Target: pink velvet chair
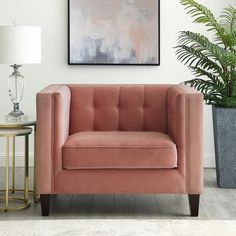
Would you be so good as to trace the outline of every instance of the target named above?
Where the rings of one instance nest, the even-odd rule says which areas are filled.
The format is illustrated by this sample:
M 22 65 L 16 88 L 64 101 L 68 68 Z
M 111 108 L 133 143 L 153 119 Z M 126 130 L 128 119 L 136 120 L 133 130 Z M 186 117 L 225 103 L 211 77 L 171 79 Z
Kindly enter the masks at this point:
M 125 194 L 132 193 L 159 194 L 163 193 L 188 194 L 191 216 L 198 216 L 199 204 L 199 199 L 203 189 L 203 98 L 202 94 L 186 86 L 180 85 L 51 85 L 37 94 L 37 158 L 36 162 L 37 184 L 37 189 L 41 199 L 42 215 L 45 216 L 49 214 L 50 202 L 50 195 L 55 194 Z

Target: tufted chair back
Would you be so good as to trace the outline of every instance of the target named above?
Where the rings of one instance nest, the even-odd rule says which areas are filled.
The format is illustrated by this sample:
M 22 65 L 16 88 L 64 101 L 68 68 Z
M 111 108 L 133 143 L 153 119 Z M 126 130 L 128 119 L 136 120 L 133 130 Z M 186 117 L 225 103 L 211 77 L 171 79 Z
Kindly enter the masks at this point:
M 68 85 L 71 91 L 70 122 L 70 134 L 72 134 L 83 131 L 155 131 L 167 133 L 167 92 L 171 85 Z

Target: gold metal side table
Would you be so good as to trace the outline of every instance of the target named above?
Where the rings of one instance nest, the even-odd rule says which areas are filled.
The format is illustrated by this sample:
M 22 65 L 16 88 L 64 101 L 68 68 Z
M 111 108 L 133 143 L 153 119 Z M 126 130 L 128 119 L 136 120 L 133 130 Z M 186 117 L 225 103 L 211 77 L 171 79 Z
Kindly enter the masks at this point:
M 6 169 L 5 186 L 5 190 L 1 190 L 1 192 L 5 192 L 5 197 L 0 197 L 5 199 L 5 207 L 0 207 L 0 210 L 5 210 L 3 211 L 22 209 L 27 207 L 30 205 L 29 196 L 29 136 L 32 132 L 32 129 L 30 128 L 13 129 L 1 128 L 0 131 L 0 137 L 2 137 L 6 138 Z M 14 166 L 15 160 L 15 138 L 18 136 L 24 136 L 25 138 L 25 159 L 24 184 L 24 188 L 23 190 L 15 188 L 15 164 Z M 9 172 L 10 164 L 9 166 L 10 152 L 10 142 L 12 139 L 12 161 L 13 159 L 12 166 L 12 188 L 10 189 L 9 186 Z M 23 201 L 23 204 L 20 204 L 16 206 L 9 205 L 9 201 L 13 200 L 18 201 L 19 201 Z M 24 196 L 15 196 L 14 192 L 19 192 L 17 191 L 22 191 L 24 192 Z M 9 194 L 10 191 L 12 192 L 12 195 Z
M 27 116 L 25 115 L 20 118 L 22 119 L 16 120 L 8 119 L 8 117 L 4 116 L 0 116 L 0 129 L 5 128 L 11 128 L 18 129 L 30 127 L 33 127 L 34 133 L 34 175 L 33 186 L 33 190 L 31 191 L 30 189 L 30 192 L 33 192 L 34 203 L 38 202 L 39 197 L 36 191 L 36 175 L 35 171 L 36 161 L 36 118 L 33 116 Z

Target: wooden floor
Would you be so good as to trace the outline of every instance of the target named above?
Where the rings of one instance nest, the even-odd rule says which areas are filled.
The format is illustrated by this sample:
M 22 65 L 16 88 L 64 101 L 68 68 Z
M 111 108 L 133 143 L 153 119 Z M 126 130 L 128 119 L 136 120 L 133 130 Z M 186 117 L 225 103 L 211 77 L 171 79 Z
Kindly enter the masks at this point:
M 195 219 L 189 217 L 189 213 L 188 200 L 186 195 L 141 195 L 131 194 L 129 195 L 67 195 L 53 196 L 52 200 L 51 213 L 49 219 L 65 219 L 98 218 L 96 219 L 112 218 L 116 219 L 120 218 L 143 219 L 147 218 L 154 219 Z M 206 169 L 204 173 L 204 178 L 205 186 L 204 193 L 201 197 L 200 210 L 200 216 L 196 219 L 232 219 L 236 220 L 236 189 L 223 189 L 217 188 L 216 184 L 215 169 Z M 41 219 L 40 203 L 36 204 L 32 203 L 31 207 L 23 210 L 12 212 L 0 212 L 0 220 L 12 220 Z M 16 174 L 17 184 L 22 187 L 23 181 L 21 177 L 23 172 L 22 168 L 18 168 Z M 4 169 L 0 167 L 0 185 L 2 189 L 4 185 Z

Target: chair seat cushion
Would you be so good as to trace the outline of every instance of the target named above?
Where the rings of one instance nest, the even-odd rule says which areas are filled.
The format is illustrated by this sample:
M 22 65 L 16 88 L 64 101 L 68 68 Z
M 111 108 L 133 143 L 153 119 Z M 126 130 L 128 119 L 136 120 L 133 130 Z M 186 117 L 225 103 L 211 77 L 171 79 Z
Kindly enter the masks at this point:
M 63 146 L 63 168 L 66 169 L 144 169 L 167 168 L 177 168 L 177 154 L 176 145 L 168 135 L 160 132 L 137 132 L 107 131 L 103 132 L 97 131 L 92 131 L 88 132 L 81 132 L 71 135 Z

